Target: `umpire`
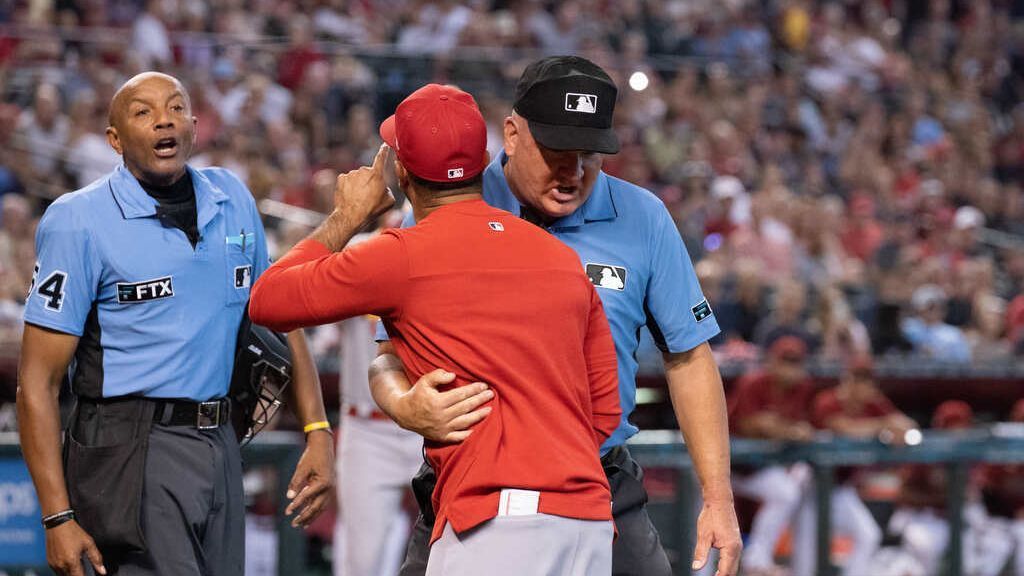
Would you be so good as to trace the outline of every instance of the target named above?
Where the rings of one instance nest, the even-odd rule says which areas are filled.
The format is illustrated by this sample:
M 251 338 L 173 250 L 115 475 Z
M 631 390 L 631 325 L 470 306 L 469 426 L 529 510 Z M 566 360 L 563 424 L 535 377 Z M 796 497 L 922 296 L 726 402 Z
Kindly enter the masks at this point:
M 176 78 L 150 71 L 128 80 L 114 96 L 110 109 L 108 143 L 123 157 L 124 165 L 85 188 L 60 198 L 48 208 L 38 227 L 36 272 L 26 306 L 17 402 L 22 448 L 43 509 L 48 563 L 59 574 L 99 573 L 181 575 L 242 575 L 244 570 L 244 512 L 241 459 L 227 399 L 237 335 L 253 281 L 269 265 L 264 234 L 251 193 L 233 174 L 221 168 L 194 169 L 185 165 L 195 142 L 195 124 L 187 92 Z M 293 407 L 300 421 L 307 424 L 307 446 L 289 486 L 289 513 L 298 512 L 292 524 L 306 524 L 322 511 L 333 484 L 333 451 L 317 377 L 302 334 L 298 330 L 288 336 L 294 366 Z M 69 373 L 76 403 L 67 428 L 62 459 L 58 392 L 65 375 Z
M 612 331 L 617 355 L 622 416 L 620 426 L 601 448 L 602 461 L 613 492 L 613 512 L 618 533 L 613 552 L 614 575 L 669 576 L 672 569 L 645 508 L 647 498 L 639 465 L 631 458 L 624 442 L 638 430 L 627 420 L 635 405 L 638 334 L 646 323 L 663 353 L 666 377 L 675 412 L 701 482 L 704 504 L 698 519 L 694 569 L 702 568 L 711 546 L 721 549 L 718 576 L 732 576 L 736 573 L 741 543 L 731 492 L 727 419 L 722 383 L 707 341 L 719 332 L 712 310 L 702 293 L 691 262 L 672 219 L 662 203 L 649 191 L 601 172 L 601 154 L 615 154 L 620 148 L 611 123 L 618 89 L 603 69 L 581 57 L 555 56 L 530 63 L 518 81 L 512 115 L 504 121 L 504 150 L 484 172 L 484 201 L 537 223 L 575 250 L 603 302 Z M 442 369 L 427 374 L 411 388 L 400 363 L 385 342 L 371 370 L 371 387 L 378 405 L 402 426 L 438 441 L 460 441 L 468 436 L 467 428 L 487 414 L 477 407 L 489 399 L 489 391 L 468 386 L 442 393 L 435 389 L 447 379 Z M 429 501 L 419 498 L 426 514 L 418 519 L 401 574 L 407 576 L 423 575 L 427 552 Z M 413 484 L 419 495 L 429 488 L 434 476 L 426 464 Z

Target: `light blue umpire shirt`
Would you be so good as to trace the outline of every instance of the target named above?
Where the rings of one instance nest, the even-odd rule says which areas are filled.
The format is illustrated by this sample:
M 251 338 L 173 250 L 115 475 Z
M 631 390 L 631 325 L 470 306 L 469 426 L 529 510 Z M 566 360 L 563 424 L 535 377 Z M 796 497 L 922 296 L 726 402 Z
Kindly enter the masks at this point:
M 618 427 L 602 446 L 602 454 L 623 443 L 639 430 L 628 419 L 636 405 L 637 352 L 642 327 L 646 324 L 661 351 L 675 353 L 689 351 L 717 335 L 720 331 L 712 311 L 699 285 L 692 263 L 673 220 L 661 200 L 647 190 L 602 172 L 598 175 L 589 198 L 573 213 L 551 223 L 546 229 L 576 252 L 602 300 L 614 340 L 617 358 L 622 419 Z M 483 178 L 483 197 L 488 204 L 521 216 L 522 205 L 509 188 L 503 169 L 507 157 L 503 151 L 486 169 Z M 378 339 L 387 339 L 386 331 L 379 325 Z M 415 224 L 410 213 L 402 227 Z
M 223 168 L 189 169 L 195 193 L 200 239 L 194 249 L 181 229 L 163 226 L 157 216 L 157 203 L 123 165 L 83 189 L 60 197 L 46 211 L 39 224 L 36 237 L 37 264 L 25 311 L 25 322 L 81 337 L 70 370 L 74 392 L 92 398 L 130 395 L 203 401 L 227 395 L 238 330 L 252 284 L 269 264 L 263 227 L 251 193 L 235 175 Z

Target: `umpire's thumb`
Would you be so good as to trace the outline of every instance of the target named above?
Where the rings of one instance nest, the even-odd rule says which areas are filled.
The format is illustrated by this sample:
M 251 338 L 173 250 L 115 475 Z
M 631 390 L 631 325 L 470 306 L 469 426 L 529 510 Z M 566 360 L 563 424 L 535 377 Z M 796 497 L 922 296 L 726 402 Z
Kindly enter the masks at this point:
M 102 556 L 94 542 L 91 539 L 86 543 L 85 554 L 97 573 L 101 575 L 106 575 L 107 573 L 104 565 Z
M 417 384 L 421 384 L 435 390 L 440 386 L 452 383 L 455 379 L 456 375 L 443 369 L 435 369 L 422 377 Z
M 711 539 L 708 531 L 702 531 L 698 536 L 694 552 L 691 568 L 693 570 L 701 570 L 707 562 L 707 558 L 711 547 Z

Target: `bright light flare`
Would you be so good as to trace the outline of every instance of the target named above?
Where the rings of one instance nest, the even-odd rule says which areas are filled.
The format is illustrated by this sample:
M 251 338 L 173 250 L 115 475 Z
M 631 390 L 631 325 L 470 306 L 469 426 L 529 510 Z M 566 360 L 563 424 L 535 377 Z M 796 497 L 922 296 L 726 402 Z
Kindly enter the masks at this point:
M 649 85 L 649 78 L 643 71 L 636 71 L 629 77 L 629 86 L 635 91 L 639 92 L 645 90 Z

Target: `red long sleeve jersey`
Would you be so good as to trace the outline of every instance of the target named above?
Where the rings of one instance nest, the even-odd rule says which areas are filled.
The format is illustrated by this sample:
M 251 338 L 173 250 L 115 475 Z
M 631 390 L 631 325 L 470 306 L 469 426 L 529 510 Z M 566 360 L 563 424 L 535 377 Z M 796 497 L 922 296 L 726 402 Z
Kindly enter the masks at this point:
M 446 521 L 459 533 L 496 516 L 500 489 L 511 488 L 540 491 L 539 512 L 580 519 L 611 520 L 610 490 L 598 458 L 599 445 L 616 429 L 620 416 L 616 359 L 610 331 L 600 300 L 573 251 L 541 229 L 475 199 L 440 207 L 412 228 L 387 231 L 373 239 L 332 254 L 320 242 L 305 240 L 267 270 L 252 289 L 250 314 L 253 321 L 281 331 L 330 322 L 369 312 L 381 316 L 411 381 L 440 366 L 456 374 L 455 386 L 486 381 L 495 393 L 490 414 L 461 445 L 426 444 L 427 457 L 439 476 L 433 499 L 437 517 L 432 540 L 439 538 Z

